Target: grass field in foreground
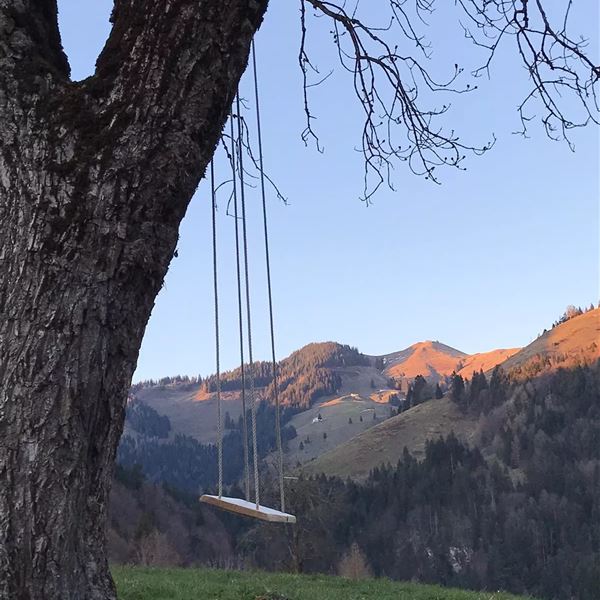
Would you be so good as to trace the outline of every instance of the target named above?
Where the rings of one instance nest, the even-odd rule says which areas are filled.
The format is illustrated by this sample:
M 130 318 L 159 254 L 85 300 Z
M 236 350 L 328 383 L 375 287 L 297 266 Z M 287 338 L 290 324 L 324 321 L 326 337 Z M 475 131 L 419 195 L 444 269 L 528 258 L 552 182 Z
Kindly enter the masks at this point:
M 503 593 L 475 592 L 409 583 L 395 582 L 384 579 L 371 579 L 359 581 L 351 581 L 343 578 L 318 575 L 298 575 L 199 569 L 172 569 L 116 567 L 111 568 L 120 600 L 281 600 L 360 600 L 364 599 L 383 600 L 520 600 L 517 596 Z

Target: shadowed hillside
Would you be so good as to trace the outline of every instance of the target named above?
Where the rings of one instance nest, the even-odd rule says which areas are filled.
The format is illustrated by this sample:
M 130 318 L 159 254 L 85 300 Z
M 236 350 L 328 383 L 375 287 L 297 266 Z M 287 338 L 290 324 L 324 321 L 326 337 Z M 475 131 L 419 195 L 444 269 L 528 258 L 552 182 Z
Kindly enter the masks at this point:
M 438 342 L 421 342 L 399 352 L 380 357 L 367 357 L 354 348 L 331 342 L 309 344 L 281 361 L 279 367 L 283 425 L 290 425 L 285 445 L 285 462 L 292 468 L 304 463 L 309 472 L 322 472 L 362 477 L 373 467 L 394 457 L 406 446 L 420 457 L 426 440 L 454 430 L 460 439 L 470 441 L 475 427 L 475 420 L 461 414 L 455 404 L 439 399 L 455 371 L 465 380 L 471 379 L 474 373 L 490 373 L 498 363 L 514 378 L 532 377 L 561 366 L 571 366 L 588 362 L 599 356 L 600 311 L 595 309 L 580 315 L 565 317 L 523 350 L 509 349 L 469 355 Z M 215 379 L 211 375 L 200 382 L 182 381 L 178 378 L 135 389 L 140 416 L 145 403 L 159 414 L 146 425 L 153 430 L 162 427 L 158 415 L 166 416 L 171 427 L 159 436 L 168 436 L 169 447 L 164 446 L 164 439 L 141 445 L 139 432 L 131 431 L 129 424 L 121 447 L 131 459 L 150 461 L 148 456 L 151 448 L 154 462 L 167 450 L 190 451 L 197 457 L 211 455 L 214 450 L 201 448 L 176 436 L 183 434 L 203 444 L 213 444 L 217 439 Z M 241 370 L 236 369 L 223 374 L 223 410 L 226 432 L 238 435 L 230 438 L 232 456 L 238 444 L 241 409 Z M 272 401 L 273 393 L 271 366 L 265 362 L 257 362 L 256 367 L 257 399 Z M 275 445 L 268 433 L 272 415 L 265 412 L 263 451 L 267 454 Z M 428 377 L 425 393 L 417 397 L 419 374 Z M 203 480 L 210 475 L 198 468 Z M 442 387 L 436 390 L 434 384 L 438 380 Z
M 369 365 L 371 361 L 352 347 L 331 342 L 309 344 L 278 363 L 280 404 L 294 412 L 307 409 L 319 399 L 335 395 L 337 391 L 347 386 L 347 381 L 352 380 L 360 369 Z M 178 433 L 190 436 L 203 443 L 214 443 L 217 438 L 216 377 L 212 374 L 200 383 L 155 385 L 137 388 L 135 392 L 137 398 L 170 420 L 174 435 Z M 241 370 L 238 368 L 221 374 L 223 410 L 236 423 L 241 415 L 241 393 L 242 385 Z M 272 368 L 270 363 L 258 361 L 255 365 L 255 376 L 256 396 L 259 401 L 273 399 Z M 367 381 L 380 376 L 375 369 L 369 367 L 372 371 Z M 364 376 L 356 378 L 360 385 L 364 384 Z M 381 377 L 379 383 L 385 383 L 385 378 Z
M 160 495 L 158 487 L 145 489 L 133 470 L 122 482 L 141 491 L 136 503 L 144 507 L 145 514 L 132 512 L 132 505 L 122 498 L 116 509 L 115 533 L 130 543 L 134 561 L 158 566 L 175 559 L 187 564 L 195 559 L 184 533 L 189 532 L 198 540 L 199 562 L 223 560 L 231 547 L 240 567 L 264 570 L 288 570 L 306 573 L 370 574 L 387 579 L 414 580 L 480 590 L 479 599 L 503 597 L 494 590 L 507 589 L 520 594 L 530 593 L 548 600 L 596 600 L 600 546 L 598 535 L 600 476 L 600 363 L 561 370 L 525 382 L 513 380 L 496 369 L 488 381 L 482 372 L 458 389 L 455 376 L 449 398 L 426 402 L 404 413 L 405 419 L 433 407 L 478 422 L 476 444 L 464 445 L 454 434 L 427 442 L 418 457 L 405 450 L 358 481 L 337 477 L 291 478 L 287 483 L 287 508 L 299 518 L 295 528 L 272 527 L 213 510 L 212 516 L 223 524 L 210 523 L 222 545 L 203 544 L 203 526 L 209 515 L 178 507 Z M 137 598 L 176 596 L 182 585 L 155 580 L 153 589 L 140 580 L 129 591 Z M 277 505 L 275 481 L 265 480 L 261 495 L 267 505 Z M 176 519 L 177 538 L 169 537 L 162 520 L 171 513 Z M 202 588 L 192 583 L 183 597 L 195 597 Z M 442 590 L 429 590 L 425 598 L 444 598 Z M 375 586 L 364 597 L 385 598 Z M 367 433 L 386 430 L 392 420 Z M 335 588 L 328 588 L 326 598 L 335 598 Z M 347 454 L 347 462 L 357 461 L 357 455 Z M 410 598 L 418 598 L 418 588 L 412 588 Z M 348 587 L 338 597 L 348 599 Z M 204 589 L 210 597 L 219 593 Z

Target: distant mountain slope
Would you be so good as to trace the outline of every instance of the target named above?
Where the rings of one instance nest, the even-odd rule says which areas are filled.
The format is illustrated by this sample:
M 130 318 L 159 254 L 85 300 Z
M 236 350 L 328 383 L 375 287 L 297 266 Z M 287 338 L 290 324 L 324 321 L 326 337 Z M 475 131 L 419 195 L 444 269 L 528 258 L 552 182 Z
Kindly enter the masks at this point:
M 384 419 L 389 418 L 392 408 L 388 401 L 388 396 L 396 391 L 388 388 L 389 379 L 373 366 L 356 365 L 344 367 L 336 367 L 331 370 L 339 380 L 340 385 L 334 394 L 321 397 L 307 409 L 298 412 L 287 423 L 296 430 L 297 437 L 286 444 L 285 461 L 289 468 L 293 468 L 299 463 L 304 463 L 349 440 L 359 433 L 378 424 Z M 277 459 L 273 456 L 271 462 Z
M 436 381 L 452 373 L 455 369 L 460 360 L 468 358 L 467 354 L 456 349 L 436 341 L 426 341 L 417 343 L 399 352 L 382 356 L 386 375 L 396 378 L 414 379 L 418 374 L 430 379 Z
M 339 370 L 370 365 L 370 360 L 355 348 L 333 342 L 312 343 L 293 353 L 279 363 L 279 377 L 278 381 L 281 405 L 306 409 L 313 405 L 320 398 L 334 394 L 342 387 L 343 382 Z M 273 390 L 271 385 L 267 392 L 269 398 L 273 396 Z
M 509 358 L 521 350 L 521 348 L 513 348 L 509 349 L 498 349 L 483 353 L 478 353 L 468 356 L 459 362 L 455 371 L 464 378 L 471 378 L 473 373 L 481 371 L 486 372 L 491 371 L 495 366 L 503 363 Z
M 583 363 L 589 363 L 600 357 L 600 308 L 596 308 L 560 324 L 545 332 L 533 342 L 503 362 L 501 366 L 506 372 L 510 372 L 514 376 L 530 377 L 561 367 L 571 367 Z
M 389 394 L 394 392 L 388 389 L 389 376 L 407 383 L 421 373 L 435 382 L 461 369 L 464 377 L 471 377 L 473 370 L 488 370 L 517 350 L 500 350 L 470 356 L 440 342 L 420 342 L 402 351 L 379 357 L 366 357 L 354 348 L 332 342 L 311 343 L 279 362 L 281 405 L 309 411 L 312 420 L 315 406 L 322 402 L 356 394 L 363 400 L 386 404 Z M 203 443 L 215 443 L 217 435 L 216 417 L 217 413 L 214 376 L 209 376 L 201 383 L 172 383 L 139 388 L 135 393 L 137 398 L 170 420 L 173 436 L 179 433 L 190 436 Z M 241 371 L 237 369 L 222 374 L 222 390 L 223 409 L 235 423 L 241 415 Z M 257 366 L 257 397 L 261 399 L 273 397 L 269 363 L 259 362 Z M 350 426 L 337 428 L 337 433 L 329 432 L 329 439 L 320 441 L 319 448 L 327 449 L 352 437 L 358 428 Z M 347 420 L 352 412 L 346 414 L 349 406 L 347 402 L 334 409 Z M 306 449 L 298 458 L 302 462 L 318 451 L 315 443 L 310 452 Z M 377 361 L 383 362 L 383 373 L 372 365 Z M 300 432 L 297 444 L 303 439 Z
M 364 394 L 372 382 L 381 388 L 388 382 L 374 367 L 370 366 L 371 360 L 350 346 L 332 342 L 310 343 L 279 362 L 279 396 L 282 406 L 295 412 L 308 409 L 316 402 L 324 398 L 332 398 L 339 392 L 351 393 L 359 390 Z M 136 397 L 159 413 L 168 417 L 172 426 L 173 434 L 181 433 L 193 437 L 202 443 L 215 442 L 217 437 L 216 377 L 211 375 L 199 383 L 157 385 L 139 388 L 135 392 Z M 241 372 L 239 368 L 221 374 L 223 409 L 235 423 L 241 415 Z M 256 362 L 256 395 L 259 400 L 274 398 L 270 362 Z
M 303 466 L 302 471 L 308 474 L 324 473 L 330 475 L 360 479 L 365 478 L 373 468 L 383 463 L 395 464 L 401 456 L 405 446 L 418 458 L 423 456 L 426 440 L 448 435 L 452 430 L 461 440 L 470 441 L 476 426 L 476 420 L 466 417 L 459 410 L 447 397 L 426 402 L 381 423 L 356 436 Z
M 422 452 L 426 440 L 448 435 L 453 430 L 459 438 L 469 441 L 474 434 L 476 423 L 472 416 L 465 415 L 446 397 L 440 400 L 427 401 L 364 432 L 303 466 L 307 472 L 361 478 L 367 475 L 370 469 L 384 462 L 396 462 L 405 446 L 418 457 Z M 581 364 L 590 364 L 600 357 L 600 309 L 595 309 L 557 325 L 520 351 L 503 350 L 461 358 L 463 377 L 470 378 L 473 372 L 481 369 L 489 372 L 505 353 L 513 354 L 500 364 L 503 370 L 517 380 L 522 377 L 532 377 L 555 370 L 559 367 L 571 367 Z M 424 347 L 416 343 L 415 347 Z
M 171 424 L 173 435 L 179 433 L 190 436 L 204 443 L 215 443 L 217 436 L 216 417 L 217 413 L 216 400 L 213 393 L 206 395 L 205 401 L 197 401 L 197 397 L 201 390 L 201 383 L 191 385 L 174 385 L 146 387 L 136 391 L 136 397 L 162 415 L 168 417 Z M 223 394 L 223 410 L 229 413 L 231 418 L 237 421 L 241 413 L 240 403 L 238 399 L 238 393 L 228 392 Z

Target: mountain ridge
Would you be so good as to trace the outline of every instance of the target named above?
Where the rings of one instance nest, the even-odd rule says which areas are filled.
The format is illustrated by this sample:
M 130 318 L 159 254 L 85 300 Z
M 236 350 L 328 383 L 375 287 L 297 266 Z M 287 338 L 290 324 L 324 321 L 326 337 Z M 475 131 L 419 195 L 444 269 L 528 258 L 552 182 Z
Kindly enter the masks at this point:
M 417 455 L 422 454 L 426 440 L 446 435 L 453 431 L 465 442 L 472 443 L 478 423 L 471 415 L 462 413 L 457 405 L 446 396 L 441 399 L 429 400 L 385 421 L 326 452 L 302 468 L 309 474 L 325 473 L 331 475 L 361 478 L 366 476 L 373 467 L 385 462 L 395 462 L 405 446 Z M 572 318 L 544 333 L 531 343 L 511 356 L 499 366 L 517 382 L 556 371 L 560 368 L 590 364 L 600 359 L 600 309 L 597 308 Z

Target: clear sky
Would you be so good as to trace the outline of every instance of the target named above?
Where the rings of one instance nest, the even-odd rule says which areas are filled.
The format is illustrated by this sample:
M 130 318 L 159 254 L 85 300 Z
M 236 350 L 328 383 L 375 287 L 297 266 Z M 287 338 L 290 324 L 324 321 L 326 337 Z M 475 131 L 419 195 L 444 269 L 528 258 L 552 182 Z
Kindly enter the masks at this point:
M 301 78 L 297 60 L 300 29 L 297 2 L 273 0 L 256 40 L 261 83 L 263 132 L 267 170 L 290 201 L 286 207 L 272 195 L 269 200 L 277 352 L 281 358 L 308 342 L 330 340 L 351 344 L 368 354 L 387 354 L 424 339 L 435 339 L 469 353 L 525 345 L 560 315 L 568 304 L 587 305 L 599 299 L 599 137 L 593 126 L 575 133 L 576 152 L 563 143 L 552 142 L 535 126 L 528 140 L 512 134 L 519 126 L 516 108 L 527 89 L 526 78 L 511 46 L 499 54 L 490 80 L 479 80 L 477 92 L 452 98 L 453 107 L 445 122 L 466 140 L 483 145 L 494 133 L 499 141 L 484 157 L 467 157 L 467 172 L 449 170 L 441 174 L 442 186 L 415 177 L 400 163 L 395 172 L 396 193 L 382 187 L 369 208 L 360 201 L 362 159 L 355 149 L 360 140 L 361 117 L 348 76 L 339 70 L 312 94 L 315 125 L 326 151 L 322 154 L 305 147 L 299 136 L 304 129 Z M 181 374 L 207 374 L 214 371 L 214 357 L 209 195 L 205 183 L 200 185 L 181 228 L 179 246 L 147 328 L 134 380 Z M 59 0 L 61 31 L 75 80 L 93 73 L 95 59 L 108 34 L 111 0 Z M 226 193 L 219 204 L 222 335 L 222 362 L 227 369 L 236 366 L 238 358 L 232 218 L 225 214 Z M 258 194 L 251 190 L 248 199 L 255 357 L 268 359 L 268 325 Z M 468 70 L 481 62 L 482 55 L 466 45 L 451 13 L 439 13 L 426 31 L 433 43 L 433 68 L 438 73 L 449 73 L 457 61 Z M 322 20 L 310 29 L 312 58 L 324 74 L 336 66 L 327 25 Z M 598 61 L 598 7 L 581 2 L 583 33 L 594 36 L 592 54 Z M 251 98 L 250 78 L 243 79 L 242 96 Z M 222 161 L 216 163 L 220 180 L 228 177 Z M 372 4 L 383 16 L 383 0 Z

